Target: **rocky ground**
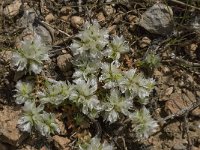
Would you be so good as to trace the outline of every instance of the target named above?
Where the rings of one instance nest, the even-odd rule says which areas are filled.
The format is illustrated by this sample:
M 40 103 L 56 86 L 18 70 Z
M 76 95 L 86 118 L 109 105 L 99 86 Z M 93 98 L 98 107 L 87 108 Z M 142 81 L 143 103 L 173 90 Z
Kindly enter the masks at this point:
M 131 46 L 131 52 L 123 57 L 123 63 L 128 67 L 137 67 L 145 72 L 150 76 L 156 79 L 156 87 L 151 97 L 150 103 L 148 106 L 154 119 L 158 121 L 160 126 L 157 132 L 145 141 L 136 141 L 126 129 L 117 127 L 124 121 L 108 126 L 99 121 L 102 131 L 102 138 L 108 139 L 116 144 L 117 149 L 132 150 L 199 150 L 200 148 L 200 4 L 199 0 L 171 0 L 167 1 L 163 0 L 121 0 L 117 1 L 91 0 L 76 1 L 52 0 L 1 0 L 0 3 L 0 96 L 0 150 L 33 150 L 38 149 L 42 150 L 53 149 L 64 150 L 73 149 L 77 139 L 85 137 L 96 132 L 96 125 L 87 120 L 78 125 L 73 118 L 76 110 L 67 105 L 56 112 L 57 121 L 61 130 L 61 133 L 46 139 L 35 133 L 30 135 L 26 133 L 20 132 L 16 126 L 21 113 L 21 106 L 15 104 L 13 96 L 15 92 L 14 89 L 16 81 L 22 77 L 20 73 L 16 73 L 10 66 L 10 60 L 12 56 L 12 52 L 19 46 L 19 41 L 23 39 L 28 39 L 33 37 L 31 30 L 35 30 L 37 34 L 44 38 L 46 43 L 53 46 L 49 53 L 51 57 L 51 64 L 45 64 L 46 73 L 50 76 L 55 76 L 61 80 L 70 80 L 73 73 L 73 67 L 71 63 L 72 56 L 70 51 L 69 46 L 75 34 L 79 31 L 86 20 L 97 19 L 101 26 L 107 28 L 110 35 L 123 35 Z M 158 66 L 151 68 L 141 67 L 140 63 L 148 52 L 152 52 L 160 57 L 160 62 Z M 30 29 L 30 24 L 34 24 L 33 29 Z

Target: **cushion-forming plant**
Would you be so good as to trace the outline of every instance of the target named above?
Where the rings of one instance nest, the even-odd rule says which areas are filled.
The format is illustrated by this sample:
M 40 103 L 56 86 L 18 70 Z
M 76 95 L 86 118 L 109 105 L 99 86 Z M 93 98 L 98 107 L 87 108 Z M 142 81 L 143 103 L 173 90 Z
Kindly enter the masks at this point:
M 157 122 L 152 119 L 148 110 L 144 107 L 148 102 L 148 98 L 155 85 L 155 80 L 151 78 L 146 79 L 141 72 L 133 68 L 129 68 L 126 72 L 120 69 L 121 65 L 120 60 L 121 54 L 128 53 L 130 49 L 127 41 L 121 36 L 116 35 L 112 37 L 108 35 L 108 31 L 104 28 L 101 28 L 97 21 L 93 20 L 90 24 L 87 20 L 83 28 L 72 42 L 70 46 L 74 59 L 72 62 L 74 66 L 75 71 L 72 77 L 73 79 L 72 83 L 62 81 L 58 81 L 48 78 L 40 89 L 35 89 L 33 82 L 26 82 L 18 81 L 16 87 L 16 92 L 15 97 L 18 104 L 24 104 L 23 111 L 23 116 L 19 119 L 18 126 L 22 131 L 31 132 L 33 127 L 41 133 L 42 135 L 47 136 L 56 132 L 60 132 L 55 120 L 54 114 L 45 111 L 45 107 L 49 104 L 58 107 L 67 102 L 79 108 L 82 113 L 92 119 L 97 119 L 100 115 L 110 124 L 120 120 L 121 116 L 129 118 L 132 124 L 133 131 L 139 139 L 146 138 L 153 132 L 154 132 L 157 126 Z M 17 71 L 22 71 L 27 70 L 36 74 L 40 73 L 43 66 L 42 61 L 48 59 L 47 47 L 40 42 L 38 38 L 33 41 L 26 41 L 22 42 L 23 48 L 14 53 L 13 60 L 18 68 Z M 86 147 L 87 150 L 95 148 L 102 149 L 102 150 L 113 149 L 111 145 L 104 143 L 103 144 L 94 136 Z M 144 109 L 137 110 L 133 110 L 134 102 L 139 99 Z M 85 148 L 80 146 L 80 150 Z

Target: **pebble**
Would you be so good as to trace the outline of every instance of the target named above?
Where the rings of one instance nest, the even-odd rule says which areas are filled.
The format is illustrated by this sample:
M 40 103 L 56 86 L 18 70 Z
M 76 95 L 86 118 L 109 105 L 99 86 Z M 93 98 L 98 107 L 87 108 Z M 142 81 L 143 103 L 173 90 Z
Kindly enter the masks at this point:
M 75 28 L 80 28 L 84 23 L 84 19 L 82 17 L 78 16 L 72 16 L 71 19 L 71 25 Z
M 173 12 L 171 8 L 171 7 L 161 3 L 157 3 L 155 4 L 145 12 L 142 15 L 140 20 L 139 21 L 139 25 L 144 28 L 148 31 L 152 33 L 158 34 L 161 35 L 166 35 L 170 34 L 173 30 Z

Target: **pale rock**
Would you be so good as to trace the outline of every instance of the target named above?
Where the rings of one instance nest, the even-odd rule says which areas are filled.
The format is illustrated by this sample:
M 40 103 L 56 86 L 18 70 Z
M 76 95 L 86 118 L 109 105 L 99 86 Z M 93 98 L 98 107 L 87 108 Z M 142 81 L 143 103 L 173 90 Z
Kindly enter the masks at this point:
M 170 87 L 166 89 L 165 94 L 167 96 L 171 95 L 174 89 L 173 87 Z
M 151 40 L 147 37 L 143 37 L 139 42 L 139 46 L 142 48 L 144 48 L 150 45 L 151 44 Z
M 9 62 L 11 60 L 12 56 L 12 51 L 4 50 L 0 52 L 0 55 L 1 59 L 2 59 L 7 62 Z
M 155 4 L 145 12 L 143 13 L 141 18 L 138 23 L 140 26 L 144 28 L 148 31 L 152 33 L 163 35 L 167 35 L 171 33 L 172 33 L 173 29 L 173 13 L 172 9 L 168 6 L 164 4 L 160 3 L 157 3 Z
M 60 18 L 61 20 L 68 21 L 69 17 L 70 16 L 61 16 Z
M 45 18 L 45 19 L 48 23 L 53 21 L 54 19 L 55 21 L 55 18 L 53 14 L 51 13 L 49 13 Z
M 69 144 L 71 142 L 70 139 L 66 138 L 68 137 L 63 137 L 56 135 L 52 137 L 54 138 L 53 139 L 55 147 L 60 150 L 69 150 L 70 149 Z
M 110 16 L 116 12 L 116 11 L 113 7 L 112 5 L 105 5 L 103 8 L 104 13 L 106 16 Z
M 178 143 L 180 142 L 176 143 L 175 143 L 172 149 L 173 150 L 186 150 L 188 148 L 182 143 Z
M 17 127 L 16 127 L 18 119 L 19 119 L 21 111 L 19 110 L 14 109 L 13 107 L 5 106 L 0 112 L 0 141 L 7 143 L 11 145 L 16 146 L 20 145 L 21 142 L 27 138 L 27 134 L 19 131 Z
M 98 22 L 102 23 L 105 22 L 105 17 L 103 13 L 104 12 L 100 12 L 96 15 L 97 17 Z
M 82 17 L 78 16 L 72 16 L 71 19 L 71 25 L 75 28 L 80 28 L 84 23 L 84 19 Z
M 22 4 L 21 0 L 14 0 L 10 5 L 6 6 L 3 10 L 4 15 L 8 17 L 12 17 L 16 16 L 19 12 L 19 10 Z
M 57 64 L 60 70 L 64 73 L 65 73 L 71 70 L 72 69 L 72 65 L 71 61 L 72 57 L 70 54 L 64 54 L 57 57 Z
M 116 30 L 117 26 L 115 25 L 111 25 L 113 26 L 109 26 L 108 29 L 109 34 L 117 35 L 116 34 Z

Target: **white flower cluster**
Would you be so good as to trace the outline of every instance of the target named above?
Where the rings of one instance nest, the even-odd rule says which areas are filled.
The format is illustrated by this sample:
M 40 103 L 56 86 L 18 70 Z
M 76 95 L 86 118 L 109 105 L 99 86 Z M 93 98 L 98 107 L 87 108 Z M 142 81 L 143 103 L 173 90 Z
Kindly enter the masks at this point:
M 71 49 L 74 55 L 88 56 L 89 54 L 89 57 L 94 59 L 101 58 L 102 58 L 102 51 L 104 48 L 108 43 L 108 37 L 109 37 L 108 33 L 106 29 L 100 29 L 100 26 L 96 20 L 94 20 L 91 25 L 89 22 L 86 22 L 84 26 L 83 31 L 80 31 L 78 35 L 77 34 L 77 38 L 79 38 L 79 40 L 74 40 L 71 46 Z
M 138 110 L 130 115 L 130 118 L 132 122 L 133 131 L 135 132 L 137 138 L 140 139 L 148 138 L 149 136 L 150 135 L 156 131 L 156 129 L 158 126 L 157 122 L 152 119 L 150 114 L 148 110 L 144 107 L 140 110 Z
M 110 94 L 111 95 L 107 97 L 107 101 L 104 103 L 105 107 L 104 119 L 112 123 L 118 120 L 119 118 L 119 113 L 121 113 L 127 116 L 130 114 L 128 110 L 132 108 L 133 102 L 130 98 L 125 97 L 121 96 L 120 91 L 116 90 L 118 89 L 113 89 Z
M 136 69 L 130 69 L 130 70 L 123 72 L 123 79 L 122 77 L 119 83 L 121 85 L 119 85 L 122 92 L 127 94 L 131 97 L 133 97 L 133 98 L 137 96 L 141 99 L 145 99 L 149 97 L 150 93 L 154 88 L 155 82 L 155 80 L 151 78 L 147 79 L 144 78 L 142 74 L 138 74 L 136 73 Z
M 92 24 L 86 22 L 82 31 L 77 35 L 77 39 L 73 41 L 70 47 L 74 56 L 74 60 L 73 63 L 75 67 L 75 71 L 73 75 L 74 81 L 74 87 L 70 95 L 69 99 L 81 108 L 82 112 L 92 118 L 97 118 L 100 114 L 104 119 L 110 123 L 114 123 L 119 119 L 122 114 L 128 117 L 137 118 L 133 116 L 137 113 L 132 113 L 131 111 L 133 108 L 133 101 L 135 98 L 139 99 L 141 104 L 147 104 L 149 96 L 154 87 L 155 83 L 154 79 L 151 78 L 147 79 L 140 73 L 136 73 L 136 69 L 131 69 L 127 71 L 122 71 L 120 68 L 120 60 L 121 54 L 126 53 L 130 51 L 128 44 L 122 36 L 109 37 L 106 29 L 101 29 L 97 21 L 92 21 Z M 146 120 L 145 128 L 144 132 L 138 132 L 135 134 L 140 134 L 141 137 L 147 137 L 154 128 L 156 123 L 152 120 L 147 112 L 143 120 Z M 146 124 L 154 124 L 151 129 Z M 105 93 L 101 93 L 101 90 L 106 91 Z M 143 122 L 137 123 L 143 125 Z M 137 126 L 134 131 L 139 127 Z M 113 39 L 110 42 L 109 39 Z
M 94 138 L 91 138 L 89 142 L 83 144 L 79 144 L 79 150 L 113 150 L 116 148 L 111 144 L 110 144 L 106 141 L 105 141 L 102 143 L 101 144 L 100 138 L 96 137 L 92 137 Z
M 13 96 L 16 98 L 15 101 L 17 104 L 22 104 L 26 102 L 27 101 L 32 101 L 32 97 L 33 89 L 34 86 L 33 83 L 29 82 L 22 82 L 21 80 L 19 81 L 18 81 L 16 85 L 16 90 L 14 91 L 18 92 Z
M 44 87 L 43 91 L 39 91 L 38 90 L 37 95 L 39 99 L 42 104 L 49 103 L 50 103 L 54 105 L 58 105 L 62 103 L 63 102 L 68 98 L 71 91 L 71 88 L 69 82 L 67 85 L 65 82 L 61 81 L 57 81 L 48 79 L 45 84 L 45 89 Z
M 142 104 L 147 104 L 149 96 L 154 87 L 155 83 L 154 79 L 151 78 L 147 79 L 140 73 L 136 73 L 136 69 L 131 69 L 127 71 L 122 71 L 120 68 L 120 58 L 123 53 L 129 52 L 129 48 L 128 44 L 122 36 L 118 37 L 118 36 L 109 37 L 107 29 L 101 28 L 97 21 L 92 21 L 92 24 L 86 22 L 82 31 L 77 35 L 77 39 L 70 45 L 74 58 L 73 62 L 75 71 L 73 75 L 73 84 L 67 83 L 63 81 L 58 81 L 51 79 L 45 79 L 42 88 L 35 88 L 35 84 L 32 82 L 26 82 L 18 81 L 16 85 L 16 94 L 14 95 L 17 104 L 24 104 L 24 114 L 20 119 L 17 126 L 23 131 L 31 132 L 33 127 L 43 135 L 48 136 L 52 133 L 59 132 L 59 129 L 55 122 L 54 115 L 43 110 L 47 103 L 57 107 L 67 101 L 79 107 L 82 113 L 93 119 L 102 116 L 104 120 L 110 123 L 114 123 L 123 116 L 129 117 L 132 121 L 133 126 L 133 130 L 136 134 L 138 138 L 148 137 L 158 125 L 151 117 L 146 107 L 139 111 L 132 112 L 134 101 L 136 98 Z M 19 52 L 14 54 L 13 62 L 17 62 L 18 71 L 22 71 L 27 68 L 30 73 L 32 71 L 36 74 L 42 71 L 42 60 L 48 60 L 47 47 L 41 44 L 41 42 L 36 39 L 35 41 L 22 43 L 23 47 Z M 97 149 L 108 150 L 113 149 L 113 146 L 106 143 L 101 144 L 99 139 L 95 137 L 91 139 L 86 148 L 88 150 Z
M 28 71 L 29 73 L 34 72 L 35 74 L 39 74 L 42 70 L 43 66 L 43 62 L 41 61 L 48 60 L 49 58 L 48 53 L 49 47 L 42 43 L 41 37 L 40 36 L 36 36 L 33 41 L 29 40 L 27 40 L 21 41 L 21 48 L 14 52 L 13 55 L 11 62 L 12 67 L 17 67 L 17 71 Z
M 23 109 L 24 113 L 22 117 L 19 119 L 18 126 L 20 130 L 24 131 L 31 132 L 32 127 L 34 126 L 36 130 L 37 130 L 44 136 L 48 136 L 52 133 L 60 131 L 59 130 L 59 129 L 55 122 L 55 118 L 53 113 L 48 113 L 43 110 L 45 105 L 43 104 L 49 103 L 57 106 L 58 105 L 64 102 L 69 96 L 69 94 L 71 90 L 71 86 L 62 81 L 56 81 L 52 79 L 46 79 L 45 84 L 43 91 L 35 91 L 34 87 L 35 85 L 31 82 L 26 82 L 18 81 L 16 85 L 16 94 L 14 95 L 16 103 L 19 104 L 24 104 L 24 108 Z M 40 102 L 40 104 L 37 108 L 35 102 Z
M 30 133 L 31 132 L 33 127 L 37 130 L 44 136 L 48 136 L 52 133 L 57 132 L 59 133 L 60 132 L 58 127 L 56 123 L 55 124 L 55 119 L 54 115 L 50 113 L 50 114 L 44 111 L 43 112 L 44 107 L 43 105 L 39 105 L 37 108 L 34 102 L 30 102 L 26 101 L 24 106 L 23 109 L 24 114 L 23 115 L 18 121 L 18 127 L 21 131 L 25 131 Z
M 96 95 L 97 85 L 96 81 L 89 81 L 89 79 L 86 83 L 84 80 L 76 80 L 75 83 L 74 87 L 70 95 L 69 99 L 79 107 L 82 109 L 82 112 L 92 118 L 96 118 L 101 110 L 102 109 L 99 101 L 97 96 Z

